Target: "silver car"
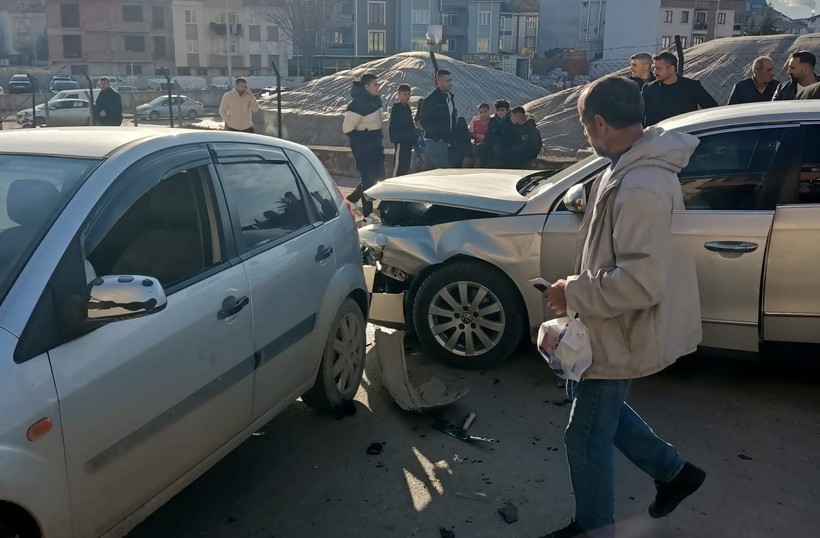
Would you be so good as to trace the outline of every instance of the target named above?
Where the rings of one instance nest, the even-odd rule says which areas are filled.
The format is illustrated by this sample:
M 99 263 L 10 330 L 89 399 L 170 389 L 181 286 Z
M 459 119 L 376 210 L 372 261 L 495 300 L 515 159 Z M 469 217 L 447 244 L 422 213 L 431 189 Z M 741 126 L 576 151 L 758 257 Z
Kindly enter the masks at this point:
M 29 126 L 33 124 L 37 126 L 87 126 L 91 124 L 91 118 L 88 101 L 84 99 L 53 99 L 44 104 L 37 105 L 35 109 L 36 117 L 32 123 L 32 109 L 23 109 L 17 113 L 17 123 L 22 126 Z
M 0 536 L 25 538 L 122 536 L 300 396 L 310 406 L 328 410 L 347 404 L 356 394 L 364 367 L 367 296 L 354 217 L 317 158 L 302 146 L 267 137 L 221 132 L 171 132 L 166 129 L 86 128 L 0 132 L 0 464 Z
M 169 118 L 171 113 L 169 113 L 169 102 L 175 118 L 185 117 L 192 120 L 204 114 L 204 106 L 201 102 L 193 100 L 189 97 L 180 95 L 175 95 L 169 98 L 165 96 L 158 97 L 146 104 L 137 106 L 136 111 L 138 118 L 156 121 L 162 118 Z
M 371 320 L 382 325 L 402 326 L 416 333 L 428 349 L 457 367 L 487 367 L 509 358 L 526 332 L 532 338 L 547 315 L 540 294 L 527 280 L 540 276 L 551 282 L 570 274 L 588 185 L 609 164 L 607 158 L 591 157 L 561 172 L 477 170 L 441 170 L 386 180 L 366 193 L 381 202 L 382 224 L 360 230 L 373 287 Z M 698 265 L 705 347 L 746 352 L 776 351 L 820 343 L 820 245 L 820 104 L 816 100 L 723 107 L 676 117 L 661 126 L 694 134 L 702 140 L 688 165 L 679 175 L 687 209 L 672 217 L 678 248 L 687 249 Z

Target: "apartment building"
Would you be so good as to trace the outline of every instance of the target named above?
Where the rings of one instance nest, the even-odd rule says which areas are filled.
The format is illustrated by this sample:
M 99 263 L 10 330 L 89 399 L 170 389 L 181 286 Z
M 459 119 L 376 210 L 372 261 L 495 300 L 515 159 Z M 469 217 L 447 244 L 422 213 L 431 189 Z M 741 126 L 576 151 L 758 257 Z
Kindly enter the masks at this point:
M 556 49 L 571 49 L 584 52 L 588 61 L 603 58 L 604 50 L 605 23 L 608 5 L 606 0 L 540 0 L 539 37 L 537 49 L 539 54 Z M 640 0 L 630 2 L 628 9 L 623 1 L 610 2 L 612 8 L 617 8 L 622 12 L 637 13 Z M 625 25 L 635 37 L 639 37 L 643 31 L 633 24 Z
M 288 61 L 292 54 L 292 48 L 282 29 L 274 22 L 276 18 L 268 8 L 258 7 L 258 3 L 238 0 L 171 0 L 175 53 L 176 75 L 211 76 L 227 76 L 230 63 L 230 76 L 253 75 L 269 75 L 273 73 L 272 63 L 276 65 L 283 77 L 288 76 Z
M 46 0 L 13 0 L 3 4 L 0 10 L 0 60 L 7 60 L 13 65 L 37 65 L 48 62 L 48 41 L 46 29 Z
M 521 1 L 506 2 L 502 7 L 500 26 L 499 51 L 524 56 L 535 56 L 538 38 L 539 4 L 538 0 L 519 0 Z
M 742 34 L 740 16 L 746 5 L 745 0 L 662 0 L 659 12 L 659 23 L 658 28 L 661 48 L 666 48 L 674 45 L 674 36 L 680 35 L 684 48 L 718 38 L 737 36 Z
M 109 74 L 138 76 L 159 74 L 164 69 L 172 70 L 174 62 L 174 48 L 170 8 L 168 0 L 49 0 L 46 7 L 46 18 L 50 59 L 54 67 L 66 65 L 72 74 L 80 75 L 86 70 L 93 75 Z

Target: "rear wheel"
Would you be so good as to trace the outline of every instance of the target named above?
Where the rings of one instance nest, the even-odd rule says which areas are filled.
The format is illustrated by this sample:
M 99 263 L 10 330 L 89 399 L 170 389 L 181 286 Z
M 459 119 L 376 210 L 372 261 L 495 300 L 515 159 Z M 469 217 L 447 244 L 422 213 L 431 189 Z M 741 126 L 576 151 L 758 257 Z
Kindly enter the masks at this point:
M 482 369 L 497 365 L 513 355 L 522 337 L 526 318 L 522 301 L 514 284 L 499 270 L 479 262 L 459 261 L 444 266 L 430 274 L 420 286 L 413 305 L 413 321 L 416 333 L 425 347 L 451 366 L 467 369 Z
M 189 110 L 187 114 L 187 118 L 190 120 L 195 120 L 198 116 L 198 114 L 196 110 L 192 109 L 190 110 Z
M 149 114 L 149 118 L 151 121 L 155 121 L 159 120 L 160 116 L 159 112 L 155 111 L 153 111 Z
M 40 538 L 41 534 L 36 524 L 33 519 L 27 512 L 16 506 L 8 503 L 0 502 L 0 538 Z
M 352 299 L 348 298 L 343 304 L 332 325 L 327 341 L 318 374 L 314 386 L 301 397 L 308 406 L 321 410 L 330 410 L 337 409 L 354 399 L 359 388 L 365 365 L 366 347 L 366 323 L 359 305 Z

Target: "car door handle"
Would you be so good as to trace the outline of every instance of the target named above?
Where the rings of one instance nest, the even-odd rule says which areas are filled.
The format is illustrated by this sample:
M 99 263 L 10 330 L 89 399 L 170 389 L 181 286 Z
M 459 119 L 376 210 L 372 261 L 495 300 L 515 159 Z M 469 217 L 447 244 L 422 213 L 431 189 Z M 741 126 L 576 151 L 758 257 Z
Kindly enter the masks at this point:
M 326 247 L 323 245 L 318 248 L 315 260 L 318 263 L 325 260 L 330 257 L 333 253 L 333 247 Z
M 715 242 L 708 242 L 703 246 L 709 251 L 721 253 L 742 254 L 754 252 L 758 249 L 758 244 L 753 242 L 737 241 L 717 241 Z
M 232 297 L 226 298 L 223 302 L 223 308 L 218 313 L 218 320 L 224 320 L 237 314 L 246 306 L 249 304 L 249 298 L 246 296 L 238 300 Z M 233 299 L 232 303 L 228 302 Z M 226 303 L 230 303 L 227 306 Z

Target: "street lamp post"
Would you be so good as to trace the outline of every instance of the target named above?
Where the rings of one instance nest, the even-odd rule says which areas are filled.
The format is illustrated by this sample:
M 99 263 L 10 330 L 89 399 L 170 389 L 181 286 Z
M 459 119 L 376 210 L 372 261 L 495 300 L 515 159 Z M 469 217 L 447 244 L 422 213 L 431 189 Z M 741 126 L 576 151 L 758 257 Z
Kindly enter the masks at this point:
M 232 61 L 230 45 L 231 32 L 230 25 L 230 21 L 229 0 L 225 0 L 225 9 L 226 31 L 226 42 L 227 64 L 227 74 L 228 76 L 227 83 L 230 88 L 232 79 Z

